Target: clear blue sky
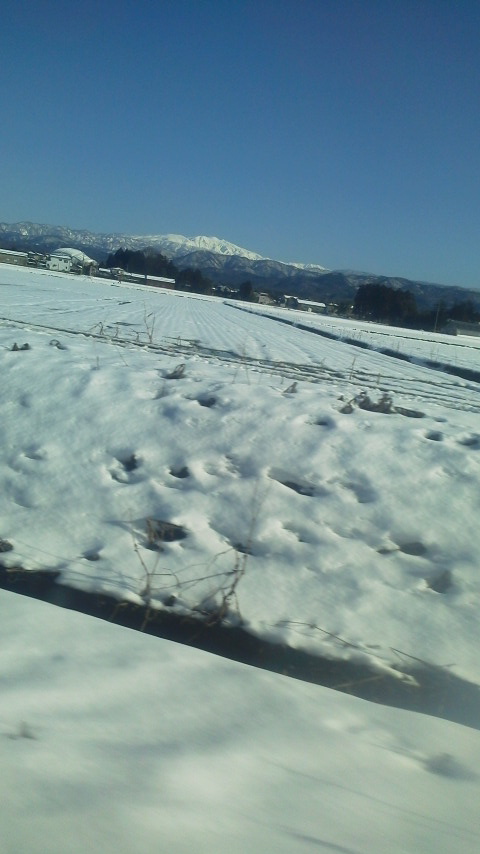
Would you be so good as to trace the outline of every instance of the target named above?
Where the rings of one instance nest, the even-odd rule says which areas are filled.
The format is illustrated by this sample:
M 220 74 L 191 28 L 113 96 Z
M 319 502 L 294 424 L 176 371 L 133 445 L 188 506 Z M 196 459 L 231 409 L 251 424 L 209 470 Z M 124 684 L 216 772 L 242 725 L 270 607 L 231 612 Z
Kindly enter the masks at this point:
M 3 0 L 0 42 L 3 70 L 1 91 L 0 222 L 28 220 L 104 232 L 205 234 L 224 238 L 269 257 L 480 288 L 480 0 L 150 0 L 84 0 L 74 3 L 69 0 Z

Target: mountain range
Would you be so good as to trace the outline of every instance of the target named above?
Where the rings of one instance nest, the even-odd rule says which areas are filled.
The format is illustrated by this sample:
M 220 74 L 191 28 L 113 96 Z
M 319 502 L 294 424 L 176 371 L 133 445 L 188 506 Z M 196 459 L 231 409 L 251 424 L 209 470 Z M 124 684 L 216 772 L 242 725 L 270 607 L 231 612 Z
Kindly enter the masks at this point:
M 286 263 L 267 258 L 222 239 L 214 237 L 199 236 L 191 238 L 176 234 L 158 235 L 129 235 L 117 233 L 99 234 L 84 230 L 28 222 L 0 223 L 0 247 L 50 252 L 64 245 L 80 249 L 99 262 L 105 261 L 106 257 L 120 248 L 139 250 L 150 249 L 161 253 L 173 262 L 178 269 L 196 268 L 215 283 L 235 287 L 248 280 L 257 291 L 266 290 L 277 294 L 284 293 L 300 298 L 328 302 L 352 301 L 359 285 L 370 283 L 377 283 L 409 290 L 413 293 L 419 308 L 430 308 L 443 299 L 448 304 L 472 299 L 478 305 L 480 298 L 480 292 L 462 288 L 411 280 L 404 278 L 341 270 L 328 270 L 319 265 L 305 265 L 298 263 Z

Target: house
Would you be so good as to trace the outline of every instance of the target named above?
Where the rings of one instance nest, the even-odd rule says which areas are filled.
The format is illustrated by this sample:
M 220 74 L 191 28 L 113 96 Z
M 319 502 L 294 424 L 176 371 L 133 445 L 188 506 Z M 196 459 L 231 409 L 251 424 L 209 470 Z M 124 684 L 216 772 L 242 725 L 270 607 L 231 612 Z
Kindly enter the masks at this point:
M 298 308 L 304 311 L 325 314 L 326 312 L 326 304 L 322 302 L 317 302 L 309 300 L 298 299 Z
M 111 268 L 99 268 L 98 273 L 100 277 L 115 279 L 120 282 L 126 282 L 142 284 L 156 287 L 173 288 L 175 285 L 175 278 L 153 276 L 149 274 L 137 273 L 131 273 L 115 266 Z
M 0 263 L 5 263 L 12 264 L 18 266 L 27 266 L 28 253 L 14 250 L 8 250 L 0 249 Z
M 284 300 L 285 307 L 290 308 L 294 308 L 303 311 L 325 314 L 327 311 L 326 303 L 302 299 L 291 295 L 285 295 Z
M 39 252 L 29 251 L 27 261 L 27 265 L 32 267 L 41 268 L 41 267 L 45 268 L 47 260 L 47 255 Z
M 115 279 L 119 281 L 122 281 L 125 275 L 125 272 L 122 268 L 116 267 L 109 268 L 99 267 L 97 271 L 97 275 L 102 278 L 108 278 Z
M 98 266 L 98 262 L 90 258 L 81 250 L 66 247 L 57 249 L 55 252 L 51 253 L 46 263 L 47 269 L 67 272 L 84 273 L 91 274 L 97 270 Z
M 155 287 L 174 288 L 176 282 L 174 278 L 162 277 L 147 275 L 143 276 L 143 283 Z
M 480 336 L 480 323 L 472 323 L 450 319 L 449 319 L 441 331 L 444 333 L 454 335 L 459 335 Z
M 259 304 L 268 305 L 272 305 L 276 304 L 274 299 L 271 295 L 267 293 L 262 292 L 258 294 L 258 302 Z
M 70 255 L 66 255 L 59 252 L 50 255 L 47 259 L 46 264 L 46 269 L 56 271 L 70 272 L 72 265 L 72 259 Z

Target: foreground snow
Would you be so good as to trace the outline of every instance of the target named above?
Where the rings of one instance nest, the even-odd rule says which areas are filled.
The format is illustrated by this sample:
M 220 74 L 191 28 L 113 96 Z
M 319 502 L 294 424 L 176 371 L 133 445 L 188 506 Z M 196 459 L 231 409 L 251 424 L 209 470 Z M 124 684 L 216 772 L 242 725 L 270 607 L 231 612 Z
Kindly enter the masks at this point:
M 0 536 L 14 547 L 3 562 L 29 569 L 57 568 L 66 583 L 136 601 L 166 603 L 180 614 L 193 609 L 243 620 L 253 632 L 328 655 L 366 659 L 381 668 L 421 658 L 473 681 L 480 680 L 478 619 L 480 530 L 477 523 L 480 489 L 479 385 L 316 335 L 218 301 L 10 268 L 4 264 L 1 289 L 3 322 L 0 330 L 3 409 L 1 425 L 2 525 Z M 177 526 L 162 536 L 161 523 Z M 423 337 L 413 341 L 417 354 Z
M 478 681 L 478 528 L 480 452 L 478 385 L 313 335 L 219 302 L 6 268 L 1 269 L 0 367 L 2 371 L 0 437 L 1 519 L 2 563 L 27 569 L 58 568 L 67 584 L 189 612 L 193 607 L 214 613 L 224 601 L 227 621 L 242 619 L 255 632 L 327 655 L 367 659 L 381 670 L 420 657 Z M 480 731 L 431 717 L 387 708 L 232 662 L 0 590 L 0 752 L 1 854 L 67 854 L 171 851 L 176 853 L 338 851 L 348 854 L 473 854 L 479 850 Z M 185 537 L 160 542 L 153 520 L 180 526 Z M 475 364 L 475 348 L 457 350 L 462 363 Z M 415 356 L 432 344 L 418 337 L 410 345 Z
M 89 850 L 106 854 L 169 851 L 179 854 L 243 853 L 333 851 L 361 854 L 449 854 L 453 851 L 474 854 L 480 847 L 478 816 L 480 751 L 480 732 L 421 715 L 389 709 L 324 689 L 248 667 L 13 594 L 0 591 L 0 673 L 2 700 L 0 719 L 1 774 L 0 778 L 1 854 L 82 854 Z

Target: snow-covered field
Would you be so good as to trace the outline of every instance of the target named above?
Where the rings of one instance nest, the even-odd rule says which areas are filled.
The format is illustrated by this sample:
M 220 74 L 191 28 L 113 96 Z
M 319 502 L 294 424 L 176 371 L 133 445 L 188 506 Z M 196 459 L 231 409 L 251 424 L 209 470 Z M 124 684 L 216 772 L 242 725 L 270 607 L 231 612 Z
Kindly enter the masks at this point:
M 360 346 L 367 346 L 381 350 L 389 347 L 400 359 L 402 355 L 425 362 L 442 363 L 457 368 L 465 367 L 478 371 L 480 367 L 480 337 L 464 335 L 456 336 L 435 332 L 397 328 L 367 321 L 348 319 L 332 316 L 324 316 L 302 311 L 289 311 L 289 320 L 324 332 L 340 338 L 347 338 Z M 276 307 L 260 308 L 253 307 L 249 310 L 262 312 L 274 317 L 281 317 L 285 315 L 285 311 Z
M 478 651 L 480 456 L 480 386 L 448 374 L 312 334 L 232 303 L 1 265 L 0 277 L 1 443 L 1 535 L 4 566 L 60 570 L 66 584 L 184 613 L 197 612 L 244 625 L 256 634 L 324 655 L 367 661 L 381 673 L 418 658 L 479 683 Z M 3 591 L 0 656 L 3 820 L 0 852 L 134 851 L 264 851 L 425 852 L 478 851 L 479 731 L 434 718 L 387 708 L 243 666 Z M 479 348 L 476 340 L 381 329 L 380 347 L 478 369 Z M 348 336 L 375 334 L 351 325 Z M 309 319 L 329 330 L 330 317 Z

